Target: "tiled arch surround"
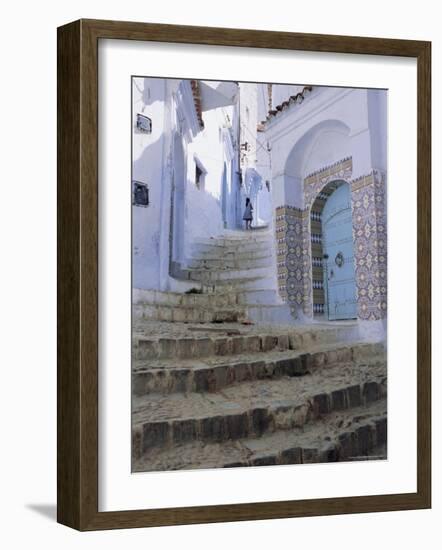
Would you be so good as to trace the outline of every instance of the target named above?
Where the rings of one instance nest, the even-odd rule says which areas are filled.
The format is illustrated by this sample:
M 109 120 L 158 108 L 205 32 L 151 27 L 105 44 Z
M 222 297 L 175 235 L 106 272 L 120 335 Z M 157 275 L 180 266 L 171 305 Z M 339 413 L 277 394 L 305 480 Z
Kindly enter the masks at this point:
M 313 312 L 310 212 L 314 200 L 327 184 L 335 180 L 343 180 L 349 183 L 351 191 L 356 287 L 356 296 L 358 304 L 358 317 L 363 320 L 377 320 L 386 317 L 387 309 L 387 246 L 385 190 L 386 179 L 385 174 L 373 169 L 369 174 L 351 180 L 353 168 L 352 158 L 348 157 L 311 174 L 304 179 L 304 209 L 286 205 L 277 207 L 275 213 L 275 222 L 277 249 L 277 268 L 279 293 L 283 300 L 289 304 L 294 317 L 312 317 Z

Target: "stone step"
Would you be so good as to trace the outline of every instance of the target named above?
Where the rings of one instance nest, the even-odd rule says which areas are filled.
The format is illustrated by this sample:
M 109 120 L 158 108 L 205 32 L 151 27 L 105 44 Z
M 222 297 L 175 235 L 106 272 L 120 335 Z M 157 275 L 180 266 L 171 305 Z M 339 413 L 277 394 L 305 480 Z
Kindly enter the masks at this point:
M 216 392 L 234 384 L 247 381 L 275 379 L 286 377 L 301 376 L 319 367 L 329 367 L 351 363 L 354 357 L 359 357 L 365 353 L 368 348 L 373 349 L 371 344 L 362 343 L 349 346 L 328 346 L 308 352 L 303 352 L 292 350 L 276 350 L 264 352 L 246 353 L 224 357 L 213 356 L 208 358 L 180 360 L 175 361 L 167 360 L 153 360 L 135 361 L 132 372 L 132 393 L 138 396 L 156 393 L 166 394 L 179 392 L 183 393 L 198 392 Z M 383 350 L 379 350 L 380 357 Z M 376 356 L 372 355 L 371 360 Z
M 238 310 L 242 319 L 244 312 L 249 311 L 249 319 L 263 322 L 272 322 L 276 319 L 274 315 L 266 315 L 266 311 L 281 309 L 287 309 L 288 315 L 280 318 L 279 323 L 292 321 L 287 304 L 277 304 L 277 290 L 245 290 L 237 292 L 227 291 L 223 286 L 219 292 L 203 293 L 187 293 L 165 292 L 153 290 L 143 290 L 134 292 L 133 301 L 133 310 L 134 318 L 149 318 L 163 320 L 189 322 L 201 322 L 200 319 L 207 319 L 207 322 L 213 322 L 216 318 L 213 313 L 201 316 L 199 310 L 194 315 L 188 312 L 184 314 L 162 310 L 158 314 L 158 308 L 166 307 L 173 308 L 217 310 L 223 311 L 228 310 Z M 264 311 L 260 312 L 263 307 Z
M 271 254 L 271 250 L 263 250 L 238 252 L 236 248 L 232 248 L 231 250 L 211 250 L 207 252 L 203 252 L 197 255 L 193 256 L 189 261 L 193 259 L 202 260 L 217 260 L 222 261 L 231 260 L 235 260 L 239 261 L 244 260 L 251 260 L 267 258 L 271 260 L 272 256 Z
M 201 247 L 204 249 L 210 248 L 215 249 L 223 248 L 226 250 L 237 250 L 238 247 L 242 247 L 242 252 L 257 249 L 264 250 L 270 248 L 273 240 L 269 238 L 261 239 L 252 239 L 233 240 L 223 239 L 210 239 L 197 241 L 192 243 L 190 247 Z
M 287 304 L 278 304 L 277 290 L 228 290 L 225 285 L 218 290 L 207 293 L 198 292 L 190 293 L 165 292 L 153 290 L 135 290 L 133 294 L 133 319 L 149 319 L 162 321 L 191 323 L 240 322 L 247 319 L 260 324 L 266 323 L 291 324 L 293 321 L 290 309 Z
M 191 259 L 188 263 L 187 268 L 191 270 L 200 270 L 223 271 L 245 270 L 269 267 L 271 264 L 271 256 L 265 256 L 261 255 L 254 258 L 248 259 L 232 257 L 220 258 L 205 258 Z
M 139 337 L 134 339 L 133 348 L 134 359 L 144 360 L 157 359 L 179 359 L 198 358 L 212 356 L 224 356 L 243 353 L 265 352 L 276 349 L 285 350 L 290 349 L 290 339 L 287 332 L 267 334 L 240 334 L 230 335 L 226 327 L 226 333 L 221 335 L 208 333 L 195 336 L 180 337 L 154 338 Z M 292 338 L 293 346 L 296 338 Z
M 243 305 L 249 304 L 250 305 L 258 305 L 277 304 L 279 299 L 278 291 L 273 289 L 264 289 L 256 288 L 258 289 L 245 290 L 239 291 L 236 295 L 236 300 L 238 304 Z
M 200 283 L 202 292 L 205 294 L 230 292 L 236 294 L 245 291 L 258 289 L 266 286 L 270 289 L 274 289 L 274 281 L 272 277 L 256 276 L 247 277 L 232 279 L 222 279 L 214 282 L 204 281 L 195 281 Z
M 197 245 L 204 244 L 202 245 L 210 244 L 208 245 L 229 246 L 234 246 L 238 244 L 259 243 L 267 243 L 272 240 L 273 237 L 271 233 L 267 232 L 261 232 L 257 233 L 253 232 L 248 232 L 241 235 L 235 236 L 221 235 L 216 237 L 202 238 L 194 239 L 193 244 Z
M 198 307 L 219 308 L 224 309 L 238 304 L 238 299 L 236 295 L 229 292 L 204 294 L 196 292 L 188 293 L 169 292 L 153 290 L 135 290 L 133 294 L 133 299 L 132 303 L 135 305 L 150 304 L 170 306 Z
M 253 226 L 251 230 L 245 230 L 244 228 L 228 229 L 224 229 L 223 231 L 223 235 L 230 236 L 230 235 L 235 236 L 239 235 L 239 236 L 256 232 L 262 232 L 269 231 L 269 225 L 265 223 L 263 224 L 258 225 L 260 226 Z
M 142 303 L 132 306 L 132 313 L 134 319 L 146 319 L 170 322 L 197 323 L 210 323 L 239 322 L 246 319 L 246 314 L 244 306 L 227 306 L 226 308 L 202 306 L 173 306 L 157 304 Z
M 299 428 L 335 411 L 342 411 L 370 403 L 386 397 L 386 370 L 385 361 L 371 364 L 357 364 L 333 367 L 328 367 L 326 379 L 322 368 L 307 376 L 261 381 L 246 382 L 226 388 L 221 392 L 210 394 L 206 393 L 136 396 L 132 398 L 132 422 L 133 440 L 137 442 L 139 456 L 154 447 L 166 447 L 194 441 L 219 442 L 260 436 L 279 430 Z
M 259 268 L 241 269 L 215 269 L 211 270 L 203 269 L 192 269 L 186 270 L 189 274 L 188 279 L 191 280 L 200 282 L 204 284 L 217 284 L 218 282 L 235 284 L 237 281 L 241 281 L 249 279 L 263 279 L 269 277 L 269 271 L 268 267 L 257 267 Z
M 387 404 L 385 398 L 366 406 L 354 408 L 350 411 L 332 413 L 300 428 L 289 430 L 278 430 L 262 437 L 210 443 L 195 441 L 182 444 L 178 447 L 160 448 L 152 448 L 142 455 L 136 441 L 134 452 L 140 457 L 133 460 L 133 471 L 158 471 L 217 468 L 223 467 L 263 466 L 377 459 L 386 459 L 387 427 Z M 376 456 L 369 456 L 380 450 L 382 452 Z
M 284 323 L 289 324 L 293 319 L 290 308 L 287 304 L 262 304 L 254 305 L 250 304 L 245 306 L 245 310 L 246 318 L 257 324 L 266 324 L 275 322 L 278 323 Z
M 197 244 L 195 243 L 191 245 L 192 256 L 195 257 L 206 254 L 220 254 L 222 255 L 230 253 L 269 253 L 272 249 L 272 244 L 265 242 L 255 242 L 243 242 L 232 244 L 225 244 L 205 242 Z
M 215 333 L 203 326 L 197 334 L 191 331 L 194 327 L 177 325 L 175 329 L 175 334 L 169 329 L 167 333 L 152 335 L 153 327 L 148 323 L 146 329 L 147 334 L 143 333 L 135 322 L 135 329 L 139 331 L 133 340 L 133 357 L 140 360 L 159 359 L 175 359 L 198 358 L 212 356 L 224 356 L 243 353 L 266 352 L 276 349 L 283 350 L 302 350 L 307 351 L 317 346 L 334 345 L 343 346 L 347 342 L 355 341 L 357 334 L 357 327 L 347 326 L 333 328 L 316 326 L 307 328 L 246 326 L 234 324 L 221 325 Z M 365 347 L 359 349 L 357 359 L 364 359 L 363 349 L 367 357 L 382 353 L 384 347 L 382 343 L 367 343 Z

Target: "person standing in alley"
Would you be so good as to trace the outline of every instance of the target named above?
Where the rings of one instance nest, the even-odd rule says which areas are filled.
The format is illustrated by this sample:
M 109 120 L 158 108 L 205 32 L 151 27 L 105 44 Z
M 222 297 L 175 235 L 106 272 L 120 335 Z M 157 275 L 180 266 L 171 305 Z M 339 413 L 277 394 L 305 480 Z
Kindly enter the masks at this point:
M 251 229 L 251 225 L 253 218 L 253 207 L 249 197 L 246 198 L 245 208 L 243 216 L 243 220 L 245 221 L 245 229 Z

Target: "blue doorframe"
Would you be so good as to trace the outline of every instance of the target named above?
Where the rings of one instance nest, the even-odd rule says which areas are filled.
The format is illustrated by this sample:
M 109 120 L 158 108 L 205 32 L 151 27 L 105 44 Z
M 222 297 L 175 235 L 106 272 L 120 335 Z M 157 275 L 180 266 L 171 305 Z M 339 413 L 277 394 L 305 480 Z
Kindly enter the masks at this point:
M 325 203 L 322 214 L 322 238 L 324 259 L 323 263 L 324 271 L 324 284 L 326 311 L 329 320 L 336 320 L 353 319 L 357 317 L 357 309 L 355 275 L 352 225 L 351 197 L 349 185 L 343 181 L 332 193 Z

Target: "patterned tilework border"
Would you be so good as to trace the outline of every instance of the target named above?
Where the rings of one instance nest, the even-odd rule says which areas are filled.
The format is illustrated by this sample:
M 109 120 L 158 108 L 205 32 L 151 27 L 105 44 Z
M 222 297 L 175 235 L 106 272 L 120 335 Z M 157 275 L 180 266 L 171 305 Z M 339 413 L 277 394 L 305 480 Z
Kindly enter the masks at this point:
M 353 233 L 355 253 L 356 295 L 358 305 L 358 317 L 365 320 L 378 320 L 386 317 L 387 311 L 387 243 L 385 189 L 385 175 L 378 171 L 373 171 L 372 173 L 351 182 L 353 217 Z
M 353 167 L 352 157 L 347 157 L 337 162 L 310 174 L 304 180 L 304 201 L 306 213 L 306 220 L 304 226 L 304 230 L 305 240 L 308 245 L 305 255 L 306 262 L 305 269 L 305 279 L 303 309 L 304 315 L 311 317 L 313 314 L 313 300 L 312 281 L 313 277 L 311 255 L 311 229 L 309 213 L 315 200 L 320 192 L 330 183 L 337 180 L 343 180 L 347 181 L 351 178 Z
M 308 264 L 306 253 L 309 249 L 306 242 L 305 231 L 306 211 L 301 209 L 289 206 L 280 206 L 276 210 L 277 269 L 279 294 L 290 306 L 293 317 L 298 317 L 298 311 L 303 308 L 305 291 L 306 285 L 310 286 L 309 281 L 305 278 L 309 275 L 307 269 Z
M 341 179 L 347 181 L 351 178 L 353 165 L 351 156 L 344 159 L 332 165 L 315 172 L 311 174 L 304 179 L 304 203 L 306 207 L 310 208 L 318 194 L 329 182 Z

